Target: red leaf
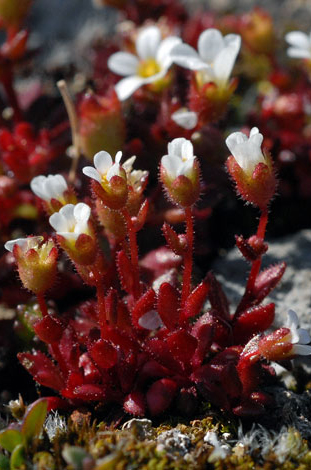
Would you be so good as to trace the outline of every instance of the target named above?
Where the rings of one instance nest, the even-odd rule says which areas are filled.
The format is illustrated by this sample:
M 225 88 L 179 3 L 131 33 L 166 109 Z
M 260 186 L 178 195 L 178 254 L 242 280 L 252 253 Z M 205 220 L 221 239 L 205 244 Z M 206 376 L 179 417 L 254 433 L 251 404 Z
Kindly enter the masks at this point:
M 170 405 L 176 393 L 177 385 L 174 381 L 170 379 L 165 378 L 159 380 L 152 384 L 148 391 L 146 395 L 147 403 L 148 407 L 150 411 L 151 415 L 156 415 L 161 413 L 165 411 Z
M 107 391 L 106 386 L 102 385 L 88 384 L 84 384 L 82 385 L 76 386 L 72 393 L 72 397 L 80 399 L 84 401 L 105 401 L 107 398 Z
M 132 322 L 134 326 L 141 329 L 138 322 L 140 318 L 141 317 L 146 313 L 151 310 L 154 309 L 155 300 L 156 296 L 154 289 L 150 289 L 144 293 L 137 302 L 135 306 L 131 312 Z
M 92 358 L 98 366 L 104 369 L 108 369 L 112 367 L 117 363 L 118 357 L 117 351 L 107 340 L 100 339 L 91 345 L 89 349 L 89 353 Z
M 186 366 L 190 364 L 190 361 L 196 349 L 198 343 L 196 338 L 195 338 L 190 334 L 183 330 L 178 331 L 173 333 L 168 336 L 166 340 L 170 350 L 173 356 L 184 365 Z
M 213 273 L 209 272 L 204 280 L 209 283 L 210 287 L 208 294 L 208 297 L 210 301 L 212 308 L 214 308 L 220 316 L 227 320 L 230 318 L 229 311 L 229 306 L 227 298 L 220 284 L 215 277 Z
M 194 337 L 198 340 L 198 344 L 195 352 L 191 362 L 196 367 L 200 366 L 206 355 L 212 343 L 215 323 L 216 323 L 214 317 L 207 312 L 199 318 L 193 326 L 191 333 L 193 337 Z
M 116 259 L 119 275 L 120 281 L 122 289 L 126 291 L 128 294 L 132 294 L 135 283 L 133 275 L 133 272 L 132 265 L 129 259 L 123 250 L 121 250 L 117 255 L 117 261 Z
M 202 308 L 207 296 L 210 286 L 209 282 L 207 280 L 203 280 L 191 293 L 187 299 L 185 305 L 185 307 L 182 313 L 183 318 L 190 318 L 195 316 L 199 314 Z
M 183 368 L 180 363 L 173 357 L 167 341 L 155 338 L 151 340 L 147 343 L 147 347 L 150 351 L 159 361 L 164 367 L 171 369 L 174 373 L 179 374 L 183 373 Z
M 179 316 L 179 298 L 178 293 L 174 287 L 166 282 L 162 283 L 159 289 L 157 303 L 157 310 L 164 324 L 169 330 L 173 330 L 176 326 L 178 322 Z
M 256 334 L 264 331 L 268 329 L 274 321 L 275 307 L 275 303 L 271 303 L 264 306 L 260 306 L 249 309 L 242 313 L 238 318 L 235 324 L 233 329 L 234 343 L 241 344 L 245 344 L 252 336 Z
M 137 215 L 135 218 L 132 218 L 133 225 L 134 229 L 136 232 L 142 229 L 145 223 L 149 208 L 149 204 L 147 199 L 145 199 L 141 206 Z
M 186 249 L 186 240 L 184 237 L 180 237 L 175 231 L 172 227 L 165 222 L 162 227 L 162 230 L 169 248 L 177 255 L 178 255 L 182 256 L 184 253 Z
M 253 291 L 253 295 L 255 296 L 256 300 L 255 304 L 259 304 L 276 286 L 281 279 L 284 273 L 286 268 L 286 262 L 281 262 L 266 269 L 259 274 L 256 280 Z
M 115 325 L 117 322 L 117 311 L 118 299 L 118 295 L 115 289 L 111 288 L 110 288 L 105 298 L 105 310 L 107 318 L 109 324 L 111 324 Z
M 144 416 L 145 412 L 145 399 L 144 395 L 140 392 L 139 391 L 135 391 L 126 396 L 126 397 L 123 404 L 124 409 L 126 412 L 135 416 Z
M 37 382 L 42 385 L 53 389 L 58 391 L 64 388 L 65 384 L 64 380 L 60 371 L 50 359 L 38 350 L 32 354 L 30 353 L 19 353 L 18 358 L 21 363 Z
M 34 330 L 37 336 L 43 341 L 47 343 L 51 343 L 57 341 L 59 341 L 62 335 L 64 328 L 63 321 L 55 315 L 49 315 L 44 317 L 36 322 L 34 326 Z

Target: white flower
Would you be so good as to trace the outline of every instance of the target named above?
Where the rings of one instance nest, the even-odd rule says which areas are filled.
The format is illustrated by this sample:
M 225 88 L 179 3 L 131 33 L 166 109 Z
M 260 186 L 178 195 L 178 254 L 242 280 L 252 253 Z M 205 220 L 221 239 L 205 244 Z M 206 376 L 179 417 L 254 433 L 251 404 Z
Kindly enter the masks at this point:
M 94 157 L 94 164 L 95 168 L 90 166 L 84 167 L 82 171 L 87 176 L 97 181 L 101 184 L 103 182 L 108 181 L 114 176 L 121 176 L 120 171 L 120 161 L 122 157 L 122 153 L 120 150 L 116 155 L 114 164 L 111 156 L 108 152 L 104 151 L 99 151 Z
M 54 175 L 48 175 L 47 177 L 42 175 L 36 177 L 30 182 L 30 186 L 34 194 L 45 201 L 49 201 L 52 199 L 62 200 L 64 192 L 69 189 L 68 188 L 65 178 L 59 174 Z
M 16 244 L 19 245 L 23 252 L 27 253 L 26 252 L 31 249 L 37 249 L 40 244 L 44 239 L 42 236 L 35 236 L 31 237 L 25 238 L 20 238 L 8 241 L 5 243 L 4 248 L 10 252 L 13 252 L 14 247 Z
M 290 329 L 290 341 L 293 345 L 292 353 L 299 355 L 307 355 L 311 354 L 311 346 L 308 346 L 311 340 L 309 333 L 304 329 L 299 327 L 299 321 L 297 315 L 293 310 L 288 310 L 288 318 L 285 326 Z
M 121 101 L 125 100 L 133 94 L 137 89 L 146 84 L 152 83 L 164 77 L 172 63 L 170 55 L 172 48 L 182 41 L 180 38 L 173 36 L 168 37 L 162 41 L 160 28 L 154 26 L 150 26 L 141 30 L 137 37 L 136 44 L 136 48 L 137 56 L 127 52 L 118 52 L 110 56 L 108 60 L 108 66 L 110 70 L 122 76 L 127 77 L 118 82 L 115 88 L 117 95 Z
M 253 173 L 256 167 L 260 163 L 266 164 L 266 161 L 261 149 L 261 145 L 263 140 L 263 135 L 259 132 L 258 128 L 255 127 L 250 130 L 249 139 L 243 132 L 235 132 L 229 135 L 226 140 L 226 144 L 230 151 L 232 155 L 236 160 L 240 167 L 247 173 Z
M 230 76 L 240 49 L 241 43 L 241 36 L 234 34 L 229 34 L 223 37 L 220 31 L 216 29 L 210 28 L 201 33 L 198 42 L 198 53 L 190 46 L 184 43 L 175 46 L 171 53 L 172 60 L 177 64 L 188 69 L 200 72 L 202 83 L 213 82 L 220 86 L 225 86 Z
M 187 176 L 191 175 L 193 168 L 195 157 L 193 154 L 193 147 L 192 143 L 188 140 L 184 138 L 177 138 L 168 144 L 168 155 L 163 156 L 161 162 L 162 165 L 165 169 L 169 177 L 173 180 L 182 175 Z
M 66 239 L 70 241 L 74 241 L 78 238 L 80 234 L 89 234 L 88 220 L 89 220 L 91 213 L 91 209 L 87 204 L 83 203 L 79 203 L 75 205 L 68 204 L 62 207 L 59 212 L 54 214 L 50 216 L 49 221 L 51 226 L 53 227 L 57 234 L 62 236 Z
M 287 51 L 288 56 L 294 58 L 311 59 L 311 32 L 308 34 L 298 31 L 293 31 L 286 34 L 285 38 L 290 46 Z
M 188 130 L 194 129 L 197 125 L 198 121 L 198 117 L 197 113 L 190 111 L 186 108 L 181 108 L 174 112 L 171 116 L 171 118 L 176 124 L 185 129 Z

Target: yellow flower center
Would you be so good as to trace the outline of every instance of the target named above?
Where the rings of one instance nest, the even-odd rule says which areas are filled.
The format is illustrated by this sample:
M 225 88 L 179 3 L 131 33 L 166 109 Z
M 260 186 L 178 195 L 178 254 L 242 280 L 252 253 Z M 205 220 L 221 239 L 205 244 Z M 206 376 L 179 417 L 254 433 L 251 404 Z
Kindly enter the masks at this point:
M 154 75 L 155 75 L 161 71 L 161 68 L 157 62 L 154 58 L 149 58 L 139 63 L 137 71 L 138 75 L 143 78 L 148 78 Z

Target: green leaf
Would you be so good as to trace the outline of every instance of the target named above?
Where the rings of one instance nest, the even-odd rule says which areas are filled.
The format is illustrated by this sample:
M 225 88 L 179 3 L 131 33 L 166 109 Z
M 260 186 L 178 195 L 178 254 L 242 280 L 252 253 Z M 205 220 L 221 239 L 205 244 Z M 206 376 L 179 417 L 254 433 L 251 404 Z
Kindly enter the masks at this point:
M 62 455 L 64 459 L 68 464 L 72 465 L 75 470 L 83 470 L 83 460 L 90 455 L 81 447 L 75 446 L 70 446 L 66 445 L 62 453 Z
M 20 431 L 16 429 L 6 429 L 0 432 L 0 446 L 11 453 L 15 448 L 17 446 L 22 443 L 23 439 L 22 435 Z
M 10 462 L 8 457 L 2 454 L 0 454 L 0 470 L 10 470 Z
M 46 418 L 47 412 L 47 400 L 44 398 L 42 398 L 37 400 L 27 408 L 27 410 L 23 420 L 21 431 L 23 435 L 26 445 L 27 445 L 30 440 L 34 437 L 39 435 L 41 431 Z
M 21 468 L 25 463 L 25 450 L 24 446 L 20 443 L 14 450 L 11 456 L 10 463 L 10 470 L 20 470 Z

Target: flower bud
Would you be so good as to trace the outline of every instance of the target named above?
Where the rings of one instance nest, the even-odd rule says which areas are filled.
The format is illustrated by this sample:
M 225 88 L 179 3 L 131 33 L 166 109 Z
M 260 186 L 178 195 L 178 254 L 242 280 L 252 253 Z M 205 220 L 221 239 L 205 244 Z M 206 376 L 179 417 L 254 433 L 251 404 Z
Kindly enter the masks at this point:
M 69 203 L 76 204 L 77 200 L 72 188 L 68 188 L 67 183 L 65 179 L 62 175 L 58 174 L 56 175 L 48 175 L 47 177 L 42 175 L 36 177 L 30 182 L 30 186 L 34 194 L 42 200 L 46 211 L 51 216 L 54 212 L 58 212 L 60 208 Z
M 186 207 L 193 205 L 199 197 L 200 187 L 200 175 L 198 162 L 196 158 L 193 154 L 193 147 L 191 142 L 183 138 L 177 138 L 168 144 L 168 154 L 162 157 L 160 169 L 160 173 L 163 184 L 169 196 L 173 201 L 176 204 Z
M 298 327 L 299 322 L 296 314 L 293 310 L 289 310 L 286 327 L 280 328 L 272 333 L 262 338 L 261 339 L 258 344 L 258 352 L 264 357 L 269 360 L 275 361 L 294 358 L 297 355 L 311 355 L 311 346 L 307 344 L 311 341 L 309 333 L 304 329 Z
M 121 105 L 115 93 L 110 96 L 101 97 L 87 92 L 83 97 L 79 107 L 79 128 L 80 142 L 83 153 L 88 159 L 92 160 L 94 155 L 104 148 L 111 154 L 115 154 L 124 144 L 126 134 L 125 121 L 121 111 Z
M 51 287 L 56 277 L 57 263 L 57 248 L 55 247 L 54 242 L 50 239 L 45 242 L 43 237 L 39 236 L 34 237 L 22 238 L 8 241 L 5 245 L 5 248 L 9 251 L 13 253 L 17 263 L 19 275 L 24 287 L 36 294 L 42 294 Z
M 124 169 L 120 164 L 120 161 L 122 156 L 122 152 L 117 152 L 115 159 L 115 163 L 113 163 L 111 155 L 105 151 L 101 151 L 94 156 L 94 164 L 95 168 L 88 166 L 83 168 L 83 173 L 92 179 L 92 187 L 93 191 L 98 198 L 102 200 L 105 205 L 114 210 L 122 208 L 125 204 L 127 200 L 128 192 L 126 173 Z
M 95 260 L 97 252 L 97 244 L 95 235 L 89 219 L 91 214 L 91 209 L 87 204 L 81 203 L 76 204 L 78 205 L 68 204 L 61 208 L 59 212 L 52 214 L 49 220 L 50 224 L 56 231 L 58 242 L 72 260 L 74 262 L 81 265 L 91 265 Z
M 255 8 L 254 10 L 243 15 L 242 15 L 240 23 L 240 32 L 244 43 L 254 52 L 258 54 L 270 54 L 275 50 L 276 38 L 272 18 L 267 12 L 259 8 Z
M 265 210 L 274 194 L 276 189 L 276 180 L 271 157 L 267 154 L 263 154 L 261 148 L 263 137 L 259 132 L 258 128 L 253 128 L 250 132 L 249 139 L 244 133 L 238 132 L 229 135 L 226 140 L 227 145 L 232 154 L 227 161 L 227 168 L 230 174 L 235 181 L 237 190 L 244 200 L 258 206 L 261 210 Z

